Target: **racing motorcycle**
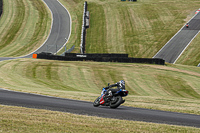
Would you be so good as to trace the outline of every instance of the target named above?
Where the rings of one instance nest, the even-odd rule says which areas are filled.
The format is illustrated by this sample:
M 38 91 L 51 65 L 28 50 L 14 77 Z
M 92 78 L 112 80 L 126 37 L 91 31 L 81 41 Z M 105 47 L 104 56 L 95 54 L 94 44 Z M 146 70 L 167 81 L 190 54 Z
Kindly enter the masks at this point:
M 101 106 L 99 105 L 106 106 L 110 106 L 110 108 L 116 108 L 125 102 L 125 100 L 121 97 L 124 97 L 128 95 L 128 91 L 124 89 L 120 89 L 119 91 L 112 93 L 112 97 L 106 97 L 106 100 L 104 100 L 104 97 L 107 91 L 105 88 L 103 88 L 101 94 L 101 96 L 100 96 L 94 101 L 93 106 L 96 107 Z M 109 87 L 109 84 L 108 85 Z

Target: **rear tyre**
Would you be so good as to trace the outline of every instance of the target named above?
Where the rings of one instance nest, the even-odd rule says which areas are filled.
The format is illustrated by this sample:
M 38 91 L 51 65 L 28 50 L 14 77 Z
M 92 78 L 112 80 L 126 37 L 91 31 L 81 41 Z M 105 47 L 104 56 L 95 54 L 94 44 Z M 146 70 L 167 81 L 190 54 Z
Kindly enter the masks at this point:
M 121 96 L 115 96 L 117 97 L 113 97 L 115 98 L 111 100 L 110 104 L 110 108 L 118 108 L 116 107 L 120 106 L 120 104 L 121 104 L 123 100 Z
M 99 103 L 100 99 L 99 96 L 94 102 L 93 105 L 95 107 L 97 107 L 101 104 Z

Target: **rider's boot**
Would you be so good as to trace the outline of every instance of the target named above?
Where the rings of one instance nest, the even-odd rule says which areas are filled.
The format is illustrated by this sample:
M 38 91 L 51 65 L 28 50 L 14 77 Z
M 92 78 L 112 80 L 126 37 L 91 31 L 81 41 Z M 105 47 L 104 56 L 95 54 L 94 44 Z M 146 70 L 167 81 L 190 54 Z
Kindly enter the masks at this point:
M 108 106 L 109 104 L 109 97 L 106 95 L 105 94 L 103 98 L 105 102 L 104 105 Z
M 126 101 L 124 100 L 126 99 L 122 100 L 121 104 L 122 104 Z
M 103 98 L 107 106 L 108 104 L 109 106 L 109 102 L 112 97 L 112 91 L 108 91 L 108 95 L 104 95 L 104 97 Z

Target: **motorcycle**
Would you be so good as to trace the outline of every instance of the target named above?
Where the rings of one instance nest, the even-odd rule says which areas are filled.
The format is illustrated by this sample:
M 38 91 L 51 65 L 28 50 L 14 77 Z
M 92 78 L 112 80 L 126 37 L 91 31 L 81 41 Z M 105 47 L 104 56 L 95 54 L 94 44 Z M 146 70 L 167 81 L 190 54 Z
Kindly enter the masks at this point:
M 186 27 L 187 28 L 189 28 L 189 24 L 187 22 Z
M 99 105 L 106 106 L 110 106 L 110 108 L 116 108 L 125 102 L 125 100 L 121 97 L 124 97 L 128 95 L 128 91 L 124 89 L 120 89 L 119 91 L 112 93 L 112 97 L 106 97 L 106 100 L 104 100 L 104 97 L 107 91 L 105 88 L 103 88 L 101 94 L 101 96 L 100 96 L 94 101 L 93 106 L 96 107 L 101 106 Z M 109 84 L 108 85 L 109 87 Z

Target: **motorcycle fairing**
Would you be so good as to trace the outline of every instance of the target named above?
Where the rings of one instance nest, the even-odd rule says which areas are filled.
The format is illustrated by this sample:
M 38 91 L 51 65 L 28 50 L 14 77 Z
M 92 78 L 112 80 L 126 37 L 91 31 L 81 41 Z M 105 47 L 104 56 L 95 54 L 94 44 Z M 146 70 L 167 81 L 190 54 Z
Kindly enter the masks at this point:
M 127 96 L 128 95 L 128 91 L 123 89 L 120 89 L 120 90 L 116 92 L 116 94 L 120 94 L 122 96 Z
M 101 96 L 100 103 L 101 105 L 105 103 L 104 98 L 103 98 L 105 94 Z

